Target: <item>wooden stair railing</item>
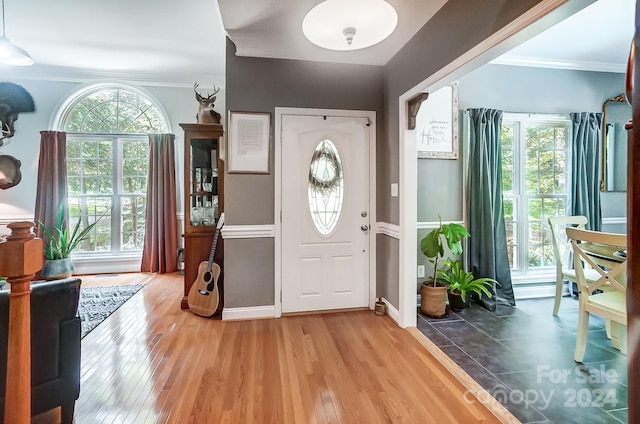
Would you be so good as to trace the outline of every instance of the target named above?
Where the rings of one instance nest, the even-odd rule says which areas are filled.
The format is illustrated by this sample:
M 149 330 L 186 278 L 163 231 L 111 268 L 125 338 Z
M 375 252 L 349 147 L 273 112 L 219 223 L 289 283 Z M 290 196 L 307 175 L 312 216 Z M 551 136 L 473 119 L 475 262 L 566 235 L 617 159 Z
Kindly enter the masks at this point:
M 31 229 L 35 225 L 31 222 L 15 222 L 6 226 L 13 232 L 4 242 L 0 243 L 0 275 L 7 277 L 7 281 L 10 285 L 9 307 L 8 343 L 4 424 L 29 424 L 31 417 L 31 346 L 30 323 L 30 296 L 31 290 L 30 283 L 36 272 L 41 270 L 43 263 L 43 240 L 35 237 Z

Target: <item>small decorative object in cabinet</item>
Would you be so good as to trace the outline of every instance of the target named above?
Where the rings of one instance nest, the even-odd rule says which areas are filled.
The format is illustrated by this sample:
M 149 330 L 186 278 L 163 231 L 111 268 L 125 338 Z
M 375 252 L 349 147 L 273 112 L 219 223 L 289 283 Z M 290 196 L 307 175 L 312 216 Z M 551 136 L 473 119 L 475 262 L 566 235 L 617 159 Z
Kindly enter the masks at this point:
M 184 228 L 184 295 L 181 302 L 181 309 L 188 309 L 188 296 L 191 286 L 197 277 L 198 265 L 203 261 L 207 261 L 210 253 L 217 222 L 224 206 L 223 197 L 224 162 L 220 160 L 220 144 L 223 134 L 223 127 L 219 124 L 193 124 L 181 123 L 185 136 L 184 191 L 185 195 L 184 210 L 185 223 Z M 223 255 L 223 242 L 219 239 L 215 254 L 214 261 L 222 267 Z

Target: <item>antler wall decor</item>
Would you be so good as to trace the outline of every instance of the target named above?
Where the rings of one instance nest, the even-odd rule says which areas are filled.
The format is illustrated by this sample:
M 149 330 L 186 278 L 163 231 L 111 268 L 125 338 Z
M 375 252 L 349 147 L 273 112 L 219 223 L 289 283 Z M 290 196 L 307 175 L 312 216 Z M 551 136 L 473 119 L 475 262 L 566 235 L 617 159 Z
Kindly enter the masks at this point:
M 207 92 L 206 98 L 196 91 L 196 90 L 199 85 L 197 82 L 194 85 L 195 97 L 199 104 L 199 108 L 196 117 L 197 123 L 201 124 L 206 123 L 220 123 L 220 114 L 213 109 L 216 96 L 220 89 L 214 86 L 214 91 L 211 95 Z

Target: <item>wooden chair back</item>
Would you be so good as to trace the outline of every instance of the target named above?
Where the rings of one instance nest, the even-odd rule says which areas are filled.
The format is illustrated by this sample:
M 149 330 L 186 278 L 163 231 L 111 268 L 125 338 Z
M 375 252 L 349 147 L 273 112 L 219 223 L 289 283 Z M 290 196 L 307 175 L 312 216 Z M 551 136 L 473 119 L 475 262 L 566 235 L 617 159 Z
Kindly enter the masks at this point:
M 567 253 L 572 250 L 570 242 L 566 239 L 564 229 L 565 228 L 574 226 L 583 230 L 588 221 L 587 217 L 580 215 L 576 215 L 574 216 L 557 216 L 548 218 L 548 223 L 551 229 L 551 234 L 556 264 L 557 280 L 562 281 L 562 271 Z
M 623 279 L 626 274 L 626 261 L 614 264 L 610 262 L 612 267 L 606 270 L 600 266 L 596 257 L 584 248 L 589 243 L 618 247 L 622 249 L 626 248 L 627 235 L 621 234 L 608 233 L 575 228 L 567 228 L 566 232 L 572 244 L 574 256 L 574 263 L 580 296 L 589 297 L 595 290 L 606 288 L 608 290 L 614 289 L 626 294 L 626 281 Z M 588 284 L 584 274 L 584 264 L 588 264 L 600 274 L 600 278 Z

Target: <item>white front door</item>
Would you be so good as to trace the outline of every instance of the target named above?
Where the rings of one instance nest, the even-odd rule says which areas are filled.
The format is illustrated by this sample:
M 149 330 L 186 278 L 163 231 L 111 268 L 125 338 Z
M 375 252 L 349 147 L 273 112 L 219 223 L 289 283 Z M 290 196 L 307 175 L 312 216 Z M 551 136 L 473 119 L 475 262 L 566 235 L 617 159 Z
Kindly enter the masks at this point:
M 282 115 L 282 287 L 282 313 L 360 307 L 369 306 L 369 239 L 370 235 L 369 158 L 370 126 L 367 118 L 349 117 Z

